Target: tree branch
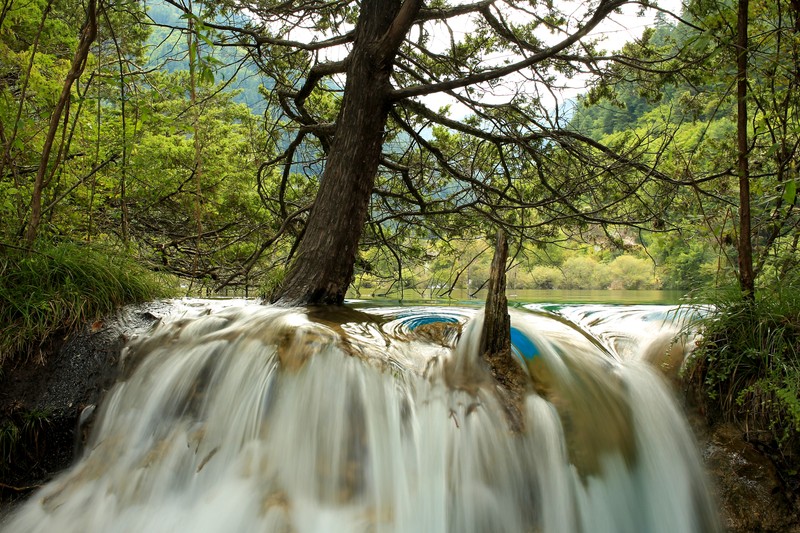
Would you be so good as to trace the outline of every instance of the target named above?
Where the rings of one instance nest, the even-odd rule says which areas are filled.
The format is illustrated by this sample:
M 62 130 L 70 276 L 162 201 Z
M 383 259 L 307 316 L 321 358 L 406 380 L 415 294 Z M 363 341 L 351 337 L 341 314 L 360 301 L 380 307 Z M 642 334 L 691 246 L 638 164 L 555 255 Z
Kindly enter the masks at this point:
M 382 37 L 379 44 L 380 56 L 386 58 L 395 53 L 404 39 L 409 29 L 415 21 L 415 17 L 421 8 L 424 0 L 404 0 L 399 11 Z
M 523 60 L 505 66 L 492 69 L 444 82 L 414 86 L 393 90 L 388 97 L 392 100 L 396 101 L 416 96 L 420 96 L 468 86 L 501 78 L 507 75 L 524 69 L 551 58 L 583 38 L 614 10 L 626 4 L 629 0 L 601 0 L 594 14 L 586 24 L 574 33 L 555 45 L 540 51 Z

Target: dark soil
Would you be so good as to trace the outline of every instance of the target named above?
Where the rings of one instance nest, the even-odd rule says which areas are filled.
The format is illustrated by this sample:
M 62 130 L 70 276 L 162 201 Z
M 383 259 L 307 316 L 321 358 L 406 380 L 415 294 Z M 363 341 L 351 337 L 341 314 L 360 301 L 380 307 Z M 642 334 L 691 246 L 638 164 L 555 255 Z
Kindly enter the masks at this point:
M 128 339 L 149 329 L 170 306 L 165 303 L 152 303 L 129 308 L 104 322 L 99 321 L 85 327 L 82 331 L 67 338 L 59 335 L 43 347 L 37 361 L 19 359 L 16 364 L 6 365 L 0 377 L 0 506 L 0 519 L 20 500 L 72 463 L 81 446 L 95 406 L 100 398 L 114 383 L 118 373 L 121 350 Z

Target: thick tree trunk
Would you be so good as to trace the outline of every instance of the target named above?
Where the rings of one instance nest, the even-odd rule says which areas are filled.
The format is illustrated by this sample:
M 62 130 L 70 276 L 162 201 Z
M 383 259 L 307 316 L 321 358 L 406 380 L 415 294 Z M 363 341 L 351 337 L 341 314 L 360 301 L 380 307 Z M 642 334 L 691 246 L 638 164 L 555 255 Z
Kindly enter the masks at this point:
M 285 305 L 308 304 L 341 304 L 352 278 L 359 240 L 365 223 L 382 147 L 384 130 L 390 108 L 387 96 L 390 89 L 390 75 L 399 40 L 388 39 L 394 32 L 405 33 L 405 28 L 396 28 L 398 20 L 407 18 L 408 5 L 401 10 L 401 0 L 371 0 L 362 4 L 352 51 L 348 59 L 347 78 L 342 104 L 337 121 L 337 127 L 316 200 L 305 229 L 305 233 L 282 285 L 271 297 L 271 301 Z M 406 0 L 406 4 L 418 4 Z
M 749 180 L 749 154 L 747 132 L 748 121 L 746 100 L 747 96 L 747 55 L 748 39 L 747 35 L 749 0 L 738 0 L 737 29 L 737 142 L 739 186 L 739 234 L 738 251 L 739 283 L 742 291 L 746 298 L 751 299 L 755 296 L 751 227 L 750 193 Z

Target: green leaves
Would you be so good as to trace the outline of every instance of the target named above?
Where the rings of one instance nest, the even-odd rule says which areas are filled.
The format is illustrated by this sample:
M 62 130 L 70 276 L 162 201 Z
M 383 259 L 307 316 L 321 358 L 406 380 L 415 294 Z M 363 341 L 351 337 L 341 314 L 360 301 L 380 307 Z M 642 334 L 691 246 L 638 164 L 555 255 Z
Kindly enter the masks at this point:
M 789 181 L 785 184 L 782 198 L 787 204 L 792 205 L 796 202 L 797 188 L 797 183 L 794 179 Z
M 71 331 L 83 325 L 85 321 L 98 318 L 124 304 L 149 300 L 168 293 L 161 281 L 130 258 L 118 256 L 108 249 L 101 250 L 89 247 L 63 244 L 39 248 L 29 253 L 0 245 L 0 261 L 4 265 L 0 281 L 0 367 L 6 357 L 13 355 L 25 355 L 38 343 L 56 331 Z
M 703 333 L 701 343 L 692 358 L 688 379 L 696 383 L 705 394 L 706 411 L 727 420 L 738 420 L 754 432 L 768 431 L 768 437 L 781 452 L 777 455 L 786 470 L 797 470 L 799 458 L 796 453 L 800 444 L 800 368 L 798 356 L 800 352 L 800 304 L 797 274 L 782 280 L 780 284 L 765 288 L 755 300 L 744 300 L 737 289 L 718 291 L 711 296 L 710 305 L 715 310 L 699 322 Z

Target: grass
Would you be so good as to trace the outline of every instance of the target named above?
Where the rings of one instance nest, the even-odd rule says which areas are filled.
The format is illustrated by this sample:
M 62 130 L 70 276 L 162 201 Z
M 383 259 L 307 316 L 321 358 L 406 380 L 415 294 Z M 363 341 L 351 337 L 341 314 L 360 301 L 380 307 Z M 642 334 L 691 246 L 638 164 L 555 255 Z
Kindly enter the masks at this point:
M 800 462 L 800 281 L 794 280 L 772 288 L 759 291 L 754 301 L 744 299 L 738 290 L 733 289 L 716 293 L 711 299 L 716 311 L 702 320 L 703 340 L 694 355 L 687 378 L 702 390 L 709 416 L 740 423 L 757 440 L 774 446 L 789 472 L 794 473 Z
M 42 445 L 43 433 L 51 421 L 49 411 L 36 409 L 12 414 L 0 425 L 0 474 L 13 463 L 21 450 L 28 450 L 28 453 L 38 454 Z
M 50 246 L 29 252 L 0 245 L 0 368 L 13 357 L 29 357 L 54 334 L 68 334 L 87 322 L 95 320 L 126 304 L 150 300 L 167 295 L 168 291 L 164 282 L 128 257 L 97 248 L 66 243 Z

